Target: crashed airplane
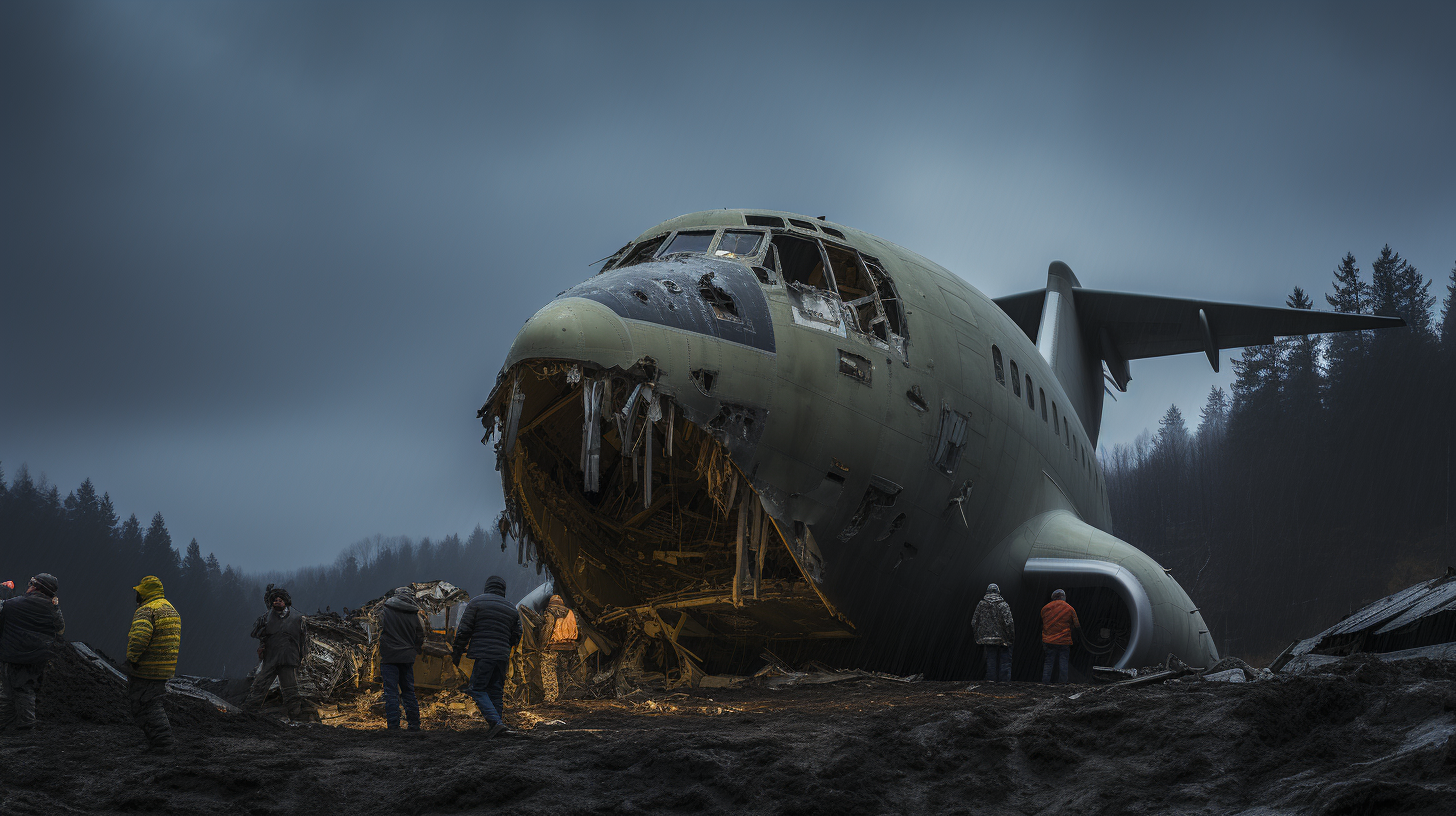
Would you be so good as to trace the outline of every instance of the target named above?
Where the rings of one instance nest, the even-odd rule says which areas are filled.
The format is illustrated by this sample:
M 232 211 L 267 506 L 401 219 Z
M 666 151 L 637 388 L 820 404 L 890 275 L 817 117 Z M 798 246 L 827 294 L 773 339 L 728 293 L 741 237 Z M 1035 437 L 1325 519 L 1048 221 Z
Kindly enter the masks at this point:
M 969 618 L 987 583 L 999 582 L 1018 620 L 1017 677 L 1038 671 L 1036 611 L 1054 587 L 1065 587 L 1084 624 L 1086 659 L 1118 668 L 1153 664 L 1172 654 L 1192 665 L 1212 666 L 1219 656 L 1199 609 L 1165 568 L 1109 533 L 1108 499 L 1095 454 L 1106 381 L 1126 391 L 1130 360 L 1202 351 L 1217 370 L 1219 350 L 1268 343 L 1281 336 L 1401 326 L 1400 319 L 1230 304 L 1085 289 L 1065 263 L 1051 263 L 1045 288 L 993 300 L 932 261 L 873 235 L 828 221 L 779 212 L 727 209 L 683 215 L 651 228 L 607 259 L 601 272 L 558 296 L 525 322 L 479 415 L 494 446 L 505 493 L 502 527 L 557 577 L 557 588 L 593 628 L 619 640 L 628 659 L 649 649 L 676 684 L 696 685 L 705 673 L 741 673 L 766 649 L 785 657 L 822 658 L 903 674 L 965 675 L 976 656 Z

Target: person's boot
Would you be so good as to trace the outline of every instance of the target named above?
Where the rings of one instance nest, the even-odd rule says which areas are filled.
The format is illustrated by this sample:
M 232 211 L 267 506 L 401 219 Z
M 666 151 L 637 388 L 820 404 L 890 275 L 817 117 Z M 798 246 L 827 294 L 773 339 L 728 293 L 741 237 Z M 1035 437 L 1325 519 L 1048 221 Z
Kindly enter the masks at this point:
M 502 722 L 497 722 L 488 729 L 485 735 L 485 739 L 492 739 L 502 734 L 507 730 L 507 726 Z

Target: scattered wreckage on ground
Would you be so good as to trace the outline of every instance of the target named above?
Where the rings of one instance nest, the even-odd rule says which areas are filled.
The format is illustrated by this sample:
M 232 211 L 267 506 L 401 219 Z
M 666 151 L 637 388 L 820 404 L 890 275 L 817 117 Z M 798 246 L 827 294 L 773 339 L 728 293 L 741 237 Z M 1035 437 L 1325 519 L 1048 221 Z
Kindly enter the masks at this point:
M 1367 605 L 1319 634 L 1291 644 L 1270 667 L 1275 672 L 1304 673 L 1338 661 L 1349 655 L 1366 654 L 1383 661 L 1422 658 L 1456 660 L 1456 568 L 1448 567 L 1444 575 L 1419 583 Z

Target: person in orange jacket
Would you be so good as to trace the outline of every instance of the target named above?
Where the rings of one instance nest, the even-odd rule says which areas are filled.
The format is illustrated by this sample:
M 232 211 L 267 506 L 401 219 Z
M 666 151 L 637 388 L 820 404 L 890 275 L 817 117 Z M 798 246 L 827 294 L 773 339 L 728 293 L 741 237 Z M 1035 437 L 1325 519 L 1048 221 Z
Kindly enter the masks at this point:
M 540 639 L 545 651 L 541 665 L 541 677 L 545 702 L 554 702 L 560 695 L 560 678 L 567 668 L 567 654 L 578 649 L 579 634 L 574 613 L 567 608 L 563 598 L 559 595 L 551 595 L 543 621 Z
M 1058 676 L 1061 683 L 1069 683 L 1069 660 L 1073 630 L 1081 637 L 1080 622 L 1074 609 L 1065 599 L 1065 590 L 1057 589 L 1052 594 L 1052 600 L 1041 609 L 1042 633 L 1044 660 L 1042 682 L 1048 684 L 1052 682 L 1054 663 L 1058 668 Z

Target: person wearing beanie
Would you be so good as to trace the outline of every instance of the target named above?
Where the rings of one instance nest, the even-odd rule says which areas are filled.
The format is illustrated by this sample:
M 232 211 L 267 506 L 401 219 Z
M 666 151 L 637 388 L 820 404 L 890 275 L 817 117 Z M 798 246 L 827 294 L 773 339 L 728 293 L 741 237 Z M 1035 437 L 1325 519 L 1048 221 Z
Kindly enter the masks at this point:
M 403 586 L 396 589 L 379 607 L 379 652 L 380 672 L 383 688 L 387 729 L 396 730 L 400 728 L 401 702 L 409 731 L 421 731 L 419 707 L 414 684 L 414 670 L 416 658 L 422 653 L 425 641 L 425 625 L 412 586 Z
M 151 750 L 162 753 L 170 752 L 175 740 L 162 702 L 166 692 L 166 681 L 174 675 L 180 649 L 182 623 L 178 612 L 165 597 L 163 585 L 157 576 L 147 575 L 134 588 L 137 605 L 128 634 L 126 661 L 128 680 L 126 695 L 131 715 L 143 733 Z
M 454 662 L 457 668 L 462 657 L 469 656 L 474 662 L 468 690 L 490 727 L 485 736 L 492 739 L 507 730 L 503 720 L 503 694 L 511 649 L 522 640 L 522 627 L 519 613 L 505 598 L 506 582 L 498 576 L 492 576 L 486 580 L 484 593 L 471 599 L 461 617 L 454 642 Z
M 997 583 L 988 584 L 986 593 L 977 606 L 972 619 L 972 628 L 978 645 L 982 646 L 985 659 L 987 682 L 1009 682 L 1011 678 L 1012 648 L 1014 641 L 1014 620 L 1009 604 L 1001 595 Z
M 306 638 L 301 614 L 292 609 L 290 595 L 285 589 L 269 584 L 265 590 L 264 599 L 267 611 L 256 620 L 250 636 L 261 641 L 257 652 L 261 662 L 243 706 L 246 710 L 261 708 L 275 678 L 279 681 L 284 704 L 289 719 L 297 721 L 301 715 L 302 703 L 297 684 L 297 670 L 303 663 L 306 645 Z
M 58 638 L 64 631 L 64 620 L 57 602 L 58 580 L 48 573 L 41 573 L 31 579 L 24 595 L 7 599 L 0 604 L 0 731 L 11 730 L 28 731 L 36 724 L 36 696 L 43 679 L 44 669 Z
M 566 660 L 569 653 L 577 650 L 579 634 L 574 613 L 567 608 L 563 598 L 559 595 L 552 595 L 541 624 L 540 641 L 545 651 L 541 664 L 541 679 L 545 702 L 553 702 L 559 698 L 561 676 L 566 669 Z
M 1069 683 L 1069 662 L 1070 650 L 1073 643 L 1073 629 L 1080 636 L 1080 623 L 1073 607 L 1065 601 L 1066 595 L 1065 590 L 1057 589 L 1052 594 L 1052 600 L 1042 608 L 1041 614 L 1044 661 L 1042 683 L 1052 683 L 1054 667 L 1058 669 L 1058 678 L 1061 683 Z

